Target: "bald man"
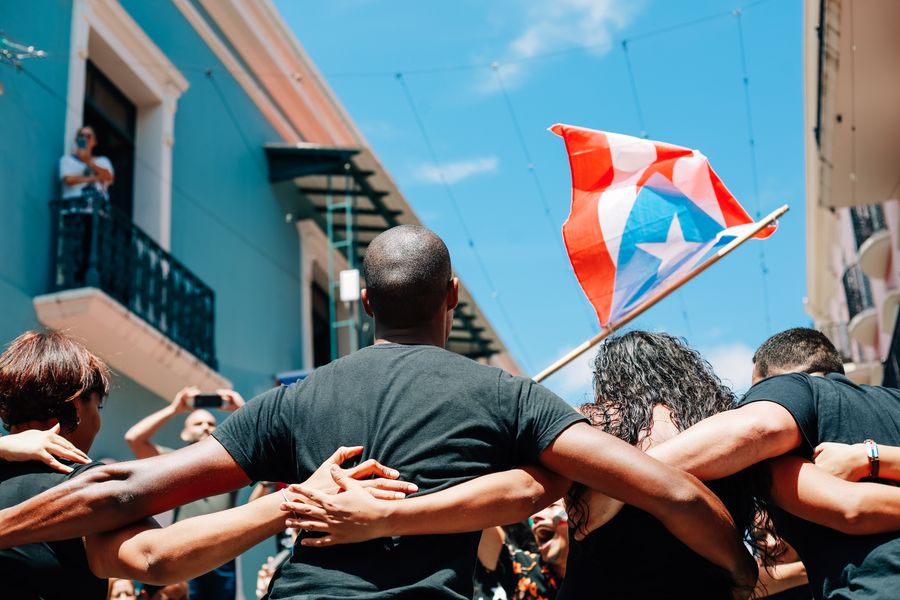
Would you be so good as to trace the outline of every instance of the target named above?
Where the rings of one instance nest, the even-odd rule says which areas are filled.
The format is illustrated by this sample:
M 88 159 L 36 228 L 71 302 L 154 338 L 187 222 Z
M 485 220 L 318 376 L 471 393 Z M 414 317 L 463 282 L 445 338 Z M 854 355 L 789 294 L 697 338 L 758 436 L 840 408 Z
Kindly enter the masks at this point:
M 135 456 L 140 459 L 157 456 L 172 450 L 152 442 L 152 438 L 162 426 L 177 415 L 187 413 L 180 437 L 185 444 L 190 445 L 206 439 L 215 431 L 217 424 L 215 416 L 206 409 L 193 409 L 194 398 L 201 393 L 199 388 L 192 386 L 178 392 L 172 402 L 165 407 L 141 420 L 126 432 L 125 439 Z M 219 568 L 189 582 L 191 598 L 197 600 L 222 598 L 230 600 L 235 597 L 236 584 L 235 565 L 233 559 Z M 196 500 L 175 508 L 173 521 L 178 522 L 192 517 L 210 514 L 235 507 L 236 492 L 227 492 Z M 222 398 L 221 411 L 233 412 L 245 404 L 240 394 L 233 390 L 221 389 L 216 391 Z

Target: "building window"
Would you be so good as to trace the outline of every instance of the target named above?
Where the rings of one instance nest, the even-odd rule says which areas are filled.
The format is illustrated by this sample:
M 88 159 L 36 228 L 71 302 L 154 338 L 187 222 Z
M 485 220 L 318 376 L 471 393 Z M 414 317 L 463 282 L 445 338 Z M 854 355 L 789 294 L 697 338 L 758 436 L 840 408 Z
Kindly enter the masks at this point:
M 311 311 L 313 346 L 313 366 L 318 367 L 331 362 L 331 339 L 329 307 L 329 298 L 327 292 L 314 280 L 311 286 Z
M 110 79 L 103 74 L 92 61 L 88 60 L 86 64 L 84 108 L 84 124 L 92 127 L 97 137 L 98 144 L 94 154 L 105 156 L 111 161 L 115 174 L 115 182 L 109 189 L 111 203 L 131 220 L 133 211 L 135 139 L 137 108 Z

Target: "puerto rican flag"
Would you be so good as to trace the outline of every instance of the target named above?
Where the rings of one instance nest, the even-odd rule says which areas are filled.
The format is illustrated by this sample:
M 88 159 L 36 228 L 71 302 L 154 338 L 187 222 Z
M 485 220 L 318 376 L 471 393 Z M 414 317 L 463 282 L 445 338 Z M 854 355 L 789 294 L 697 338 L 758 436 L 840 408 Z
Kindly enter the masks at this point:
M 570 215 L 563 226 L 563 235 L 569 256 L 580 285 L 596 310 L 601 326 L 615 323 L 647 299 L 666 289 L 674 279 L 688 272 L 754 224 L 752 220 L 711 168 L 706 157 L 696 150 L 624 135 L 558 124 L 550 129 L 565 140 L 570 162 L 573 189 Z M 756 233 L 755 238 L 767 238 L 777 228 L 774 224 Z

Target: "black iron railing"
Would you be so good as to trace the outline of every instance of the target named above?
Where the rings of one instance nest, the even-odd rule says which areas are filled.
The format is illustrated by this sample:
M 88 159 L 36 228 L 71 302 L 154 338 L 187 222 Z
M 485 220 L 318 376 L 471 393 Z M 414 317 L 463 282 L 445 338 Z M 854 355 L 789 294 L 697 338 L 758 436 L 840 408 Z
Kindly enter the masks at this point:
M 881 206 L 877 204 L 872 205 L 854 206 L 849 209 L 853 227 L 857 248 L 860 248 L 864 242 L 876 233 L 887 229 L 883 210 Z
M 210 288 L 126 217 L 119 213 L 105 199 L 89 197 L 52 201 L 56 238 L 55 264 L 52 287 L 57 291 L 86 287 L 95 287 L 101 289 L 180 346 L 213 368 L 217 368 L 214 345 L 215 294 Z
M 849 315 L 851 320 L 858 314 L 867 309 L 874 307 L 874 302 L 868 279 L 856 263 L 847 268 L 843 276 L 843 283 L 845 291 Z

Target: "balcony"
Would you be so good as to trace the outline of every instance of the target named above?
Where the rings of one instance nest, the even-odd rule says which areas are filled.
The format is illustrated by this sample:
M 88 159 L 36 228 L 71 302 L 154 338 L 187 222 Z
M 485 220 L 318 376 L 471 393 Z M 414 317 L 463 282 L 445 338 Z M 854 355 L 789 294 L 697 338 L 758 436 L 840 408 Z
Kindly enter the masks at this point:
M 847 268 L 843 276 L 843 280 L 849 316 L 848 331 L 850 336 L 865 346 L 872 346 L 876 343 L 878 332 L 878 319 L 868 279 L 857 264 Z
M 886 226 L 883 209 L 877 204 L 850 207 L 849 211 L 859 256 L 858 262 L 859 266 L 868 277 L 883 279 L 886 274 L 891 254 L 890 234 Z
M 39 321 L 52 328 L 65 330 L 81 339 L 113 368 L 167 399 L 184 385 L 197 385 L 207 389 L 231 386 L 229 382 L 217 373 L 214 340 L 215 297 L 211 289 L 126 217 L 118 213 L 102 199 L 79 198 L 52 202 L 55 241 L 51 293 L 35 298 L 34 302 Z

